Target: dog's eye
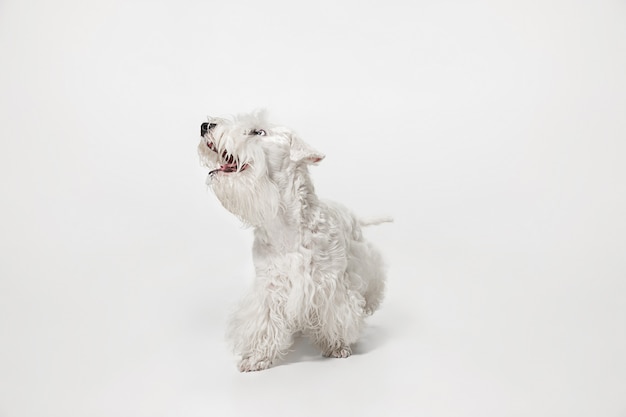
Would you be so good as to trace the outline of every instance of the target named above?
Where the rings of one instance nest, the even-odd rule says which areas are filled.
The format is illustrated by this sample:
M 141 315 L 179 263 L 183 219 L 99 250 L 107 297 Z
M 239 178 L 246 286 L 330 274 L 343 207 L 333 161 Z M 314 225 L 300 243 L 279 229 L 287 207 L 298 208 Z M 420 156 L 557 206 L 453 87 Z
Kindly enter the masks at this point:
M 254 129 L 256 130 L 252 130 L 251 133 L 253 135 L 261 136 L 265 136 L 267 134 L 265 130 L 261 129 Z

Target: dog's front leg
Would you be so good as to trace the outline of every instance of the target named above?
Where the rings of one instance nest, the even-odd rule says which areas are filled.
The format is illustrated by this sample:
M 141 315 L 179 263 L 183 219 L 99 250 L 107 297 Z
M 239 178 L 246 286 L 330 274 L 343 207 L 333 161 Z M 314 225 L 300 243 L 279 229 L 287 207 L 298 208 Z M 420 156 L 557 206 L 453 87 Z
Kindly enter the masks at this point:
M 239 367 L 241 372 L 257 371 L 267 369 L 279 358 L 286 354 L 293 341 L 292 332 L 284 312 L 284 299 L 275 293 L 257 285 L 244 299 L 233 319 L 230 326 L 230 331 L 236 350 L 241 356 Z

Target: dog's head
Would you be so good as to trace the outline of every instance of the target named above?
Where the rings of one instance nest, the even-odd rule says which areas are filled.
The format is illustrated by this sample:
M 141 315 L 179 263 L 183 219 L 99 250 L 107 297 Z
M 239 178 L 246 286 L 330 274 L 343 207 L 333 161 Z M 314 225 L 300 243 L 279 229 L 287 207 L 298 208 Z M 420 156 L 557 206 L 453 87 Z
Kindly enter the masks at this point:
M 240 217 L 244 222 L 256 226 L 262 224 L 264 220 L 276 215 L 281 203 L 281 192 L 288 190 L 297 171 L 304 166 L 317 163 L 323 159 L 324 155 L 316 151 L 287 128 L 270 124 L 266 121 L 262 111 L 230 118 L 209 118 L 207 122 L 201 124 L 201 139 L 198 150 L 202 164 L 210 169 L 207 182 L 225 208 Z

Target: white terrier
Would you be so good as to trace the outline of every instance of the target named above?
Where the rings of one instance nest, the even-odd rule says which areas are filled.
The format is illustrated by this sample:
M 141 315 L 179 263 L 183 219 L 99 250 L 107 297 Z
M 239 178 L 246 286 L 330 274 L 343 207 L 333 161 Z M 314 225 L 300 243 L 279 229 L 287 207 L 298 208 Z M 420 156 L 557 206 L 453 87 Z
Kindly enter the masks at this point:
M 357 340 L 365 318 L 376 310 L 383 298 L 385 275 L 381 255 L 362 235 L 360 227 L 392 220 L 384 218 L 367 221 L 359 220 L 341 205 L 318 199 L 308 173 L 308 165 L 319 163 L 325 156 L 310 147 L 287 128 L 268 124 L 260 112 L 231 119 L 213 118 L 201 125 L 201 140 L 198 150 L 202 163 L 210 169 L 207 182 L 224 207 L 254 229 L 253 259 L 257 278 L 232 318 L 228 332 L 237 354 L 241 355 L 239 366 L 240 371 L 258 371 L 270 367 L 275 360 L 284 356 L 292 345 L 294 334 L 301 332 L 311 338 L 326 357 L 344 358 L 351 355 L 351 345 Z

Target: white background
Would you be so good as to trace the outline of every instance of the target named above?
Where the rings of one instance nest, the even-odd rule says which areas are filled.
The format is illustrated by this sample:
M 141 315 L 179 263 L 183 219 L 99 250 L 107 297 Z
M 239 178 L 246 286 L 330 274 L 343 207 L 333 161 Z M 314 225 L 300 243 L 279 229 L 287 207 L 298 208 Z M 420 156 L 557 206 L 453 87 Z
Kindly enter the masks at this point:
M 622 1 L 485 1 L 267 1 L 1 0 L 0 15 L 0 416 L 335 416 L 626 416 L 626 4 Z M 207 116 L 243 112 L 266 107 L 274 121 L 291 127 L 328 157 L 311 171 L 320 196 L 340 200 L 362 216 L 391 214 L 397 221 L 365 232 L 384 251 L 390 267 L 386 304 L 371 320 L 353 356 L 345 360 L 323 359 L 303 340 L 285 362 L 263 373 L 239 374 L 223 339 L 226 316 L 252 276 L 251 235 L 207 192 L 196 154 L 200 124 Z

